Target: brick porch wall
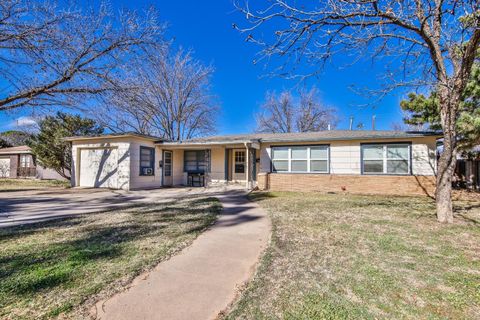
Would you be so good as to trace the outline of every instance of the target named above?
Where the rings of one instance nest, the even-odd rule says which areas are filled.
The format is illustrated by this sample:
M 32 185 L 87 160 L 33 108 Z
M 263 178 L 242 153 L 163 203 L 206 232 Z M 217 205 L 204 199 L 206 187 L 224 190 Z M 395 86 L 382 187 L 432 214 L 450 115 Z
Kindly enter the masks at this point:
M 410 195 L 423 195 L 434 196 L 435 186 L 435 176 L 385 176 L 351 175 L 306 174 L 270 173 L 259 173 L 257 178 L 259 190 L 284 191 L 305 191 L 332 192 L 343 192 L 361 194 Z

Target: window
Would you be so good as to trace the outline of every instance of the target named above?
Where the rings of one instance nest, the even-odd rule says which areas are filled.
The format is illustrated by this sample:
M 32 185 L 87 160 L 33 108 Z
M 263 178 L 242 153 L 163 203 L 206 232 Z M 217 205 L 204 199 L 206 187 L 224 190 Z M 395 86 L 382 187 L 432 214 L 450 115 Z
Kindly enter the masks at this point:
M 235 165 L 235 173 L 245 173 L 245 151 L 235 151 L 234 155 Z
M 317 146 L 302 146 L 280 147 L 272 147 L 272 168 L 274 172 L 295 172 L 306 173 L 306 172 L 313 173 L 329 173 L 329 146 L 321 145 Z
M 411 148 L 410 144 L 404 143 L 402 144 L 366 144 L 362 145 L 362 172 L 365 174 L 410 174 L 410 168 L 411 166 L 410 161 Z
M 208 170 L 209 160 L 209 150 L 186 150 L 184 153 L 184 171 L 194 173 L 203 173 Z
M 155 153 L 155 149 L 153 148 L 145 147 L 141 146 L 140 149 L 140 176 L 153 176 L 154 174 Z
M 27 168 L 31 166 L 31 157 L 28 155 L 23 154 L 21 155 L 20 156 L 20 167 L 23 168 Z

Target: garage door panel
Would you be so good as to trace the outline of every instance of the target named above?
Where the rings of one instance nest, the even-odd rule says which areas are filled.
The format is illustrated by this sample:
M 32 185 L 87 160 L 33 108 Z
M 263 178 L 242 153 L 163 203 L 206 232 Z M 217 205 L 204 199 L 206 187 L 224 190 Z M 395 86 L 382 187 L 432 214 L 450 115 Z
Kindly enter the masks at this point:
M 0 178 L 6 178 L 10 177 L 10 158 L 0 158 Z
M 94 149 L 82 149 L 80 157 L 80 186 L 87 187 L 118 188 L 118 149 L 112 148 L 98 148 Z

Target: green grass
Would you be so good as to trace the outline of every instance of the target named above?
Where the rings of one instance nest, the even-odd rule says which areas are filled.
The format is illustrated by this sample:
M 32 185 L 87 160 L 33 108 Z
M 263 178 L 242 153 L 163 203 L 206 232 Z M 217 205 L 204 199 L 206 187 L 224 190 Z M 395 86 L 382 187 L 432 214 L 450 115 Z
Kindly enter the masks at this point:
M 66 188 L 70 187 L 70 181 L 50 180 L 23 179 L 16 179 L 0 178 L 0 192 L 5 191 L 19 191 L 40 189 L 47 188 Z
M 457 215 L 455 225 L 437 224 L 435 217 L 435 206 L 431 199 L 416 197 L 397 197 L 304 193 L 254 193 L 251 197 L 269 212 L 273 226 L 272 240 L 255 276 L 229 314 L 226 319 L 480 319 L 480 200 L 456 203 Z
M 199 197 L 164 203 L 139 205 L 129 208 L 101 213 L 84 215 L 69 219 L 0 230 L 0 319 L 43 319 L 56 317 L 60 314 L 67 318 L 84 318 L 96 300 L 107 297 L 123 289 L 137 275 L 151 268 L 187 246 L 203 231 L 214 222 L 221 206 L 218 200 L 214 198 Z

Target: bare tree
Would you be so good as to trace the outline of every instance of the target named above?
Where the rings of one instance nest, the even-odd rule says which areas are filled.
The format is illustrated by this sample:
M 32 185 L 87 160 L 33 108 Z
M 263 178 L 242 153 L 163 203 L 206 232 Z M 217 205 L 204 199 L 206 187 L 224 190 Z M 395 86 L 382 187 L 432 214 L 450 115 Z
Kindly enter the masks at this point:
M 456 123 L 463 92 L 468 81 L 480 42 L 480 2 L 476 0 L 447 1 L 439 0 L 333 0 L 301 2 L 282 0 L 273 0 L 258 10 L 251 10 L 248 4 L 236 6 L 246 15 L 252 26 L 240 30 L 249 34 L 247 39 L 263 46 L 262 57 L 277 55 L 288 58 L 282 68 L 287 68 L 290 63 L 297 64 L 305 59 L 317 67 L 329 61 L 336 54 L 350 55 L 352 63 L 362 56 L 367 56 L 387 62 L 391 62 L 385 73 L 391 81 L 390 88 L 409 85 L 433 86 L 439 94 L 439 105 L 444 136 L 444 149 L 439 159 L 436 181 L 436 197 L 437 217 L 440 222 L 453 222 L 453 213 L 451 195 L 452 188 L 451 184 L 456 161 L 457 141 Z M 276 30 L 271 38 L 257 39 L 254 33 L 267 23 L 276 23 Z
M 262 106 L 262 111 L 256 117 L 258 132 L 282 133 L 297 132 L 308 132 L 324 130 L 335 127 L 338 121 L 334 109 L 326 108 L 321 104 L 316 87 L 309 90 L 301 90 L 299 93 L 299 98 L 295 98 L 290 91 L 283 91 L 278 96 L 274 93 L 267 93 L 266 101 Z
M 198 61 L 192 58 L 191 53 L 180 51 L 173 53 L 169 50 L 151 52 L 147 57 L 139 59 L 136 63 L 129 64 L 126 81 L 134 87 L 130 90 L 112 92 L 105 101 L 106 107 L 96 117 L 103 125 L 114 131 L 131 131 L 159 136 L 175 141 L 187 139 L 216 132 L 216 117 L 219 110 L 214 97 L 210 93 L 210 78 L 214 69 L 210 66 L 204 66 Z
M 308 91 L 306 90 L 300 90 L 300 97 L 298 109 L 298 116 L 296 122 L 297 131 L 302 132 L 318 131 L 336 127 L 338 120 L 335 109 L 324 107 L 318 96 L 318 91 L 315 87 Z
M 261 106 L 262 112 L 256 115 L 257 129 L 255 130 L 259 132 L 280 133 L 285 133 L 294 132 L 294 122 L 295 110 L 292 94 L 288 91 L 284 91 L 278 96 L 274 93 L 267 93 L 266 99 L 265 103 Z
M 118 88 L 117 81 L 120 76 L 118 68 L 146 47 L 159 42 L 162 30 L 153 11 L 149 11 L 140 16 L 134 12 L 124 11 L 115 16 L 107 4 L 103 4 L 96 8 L 82 10 L 76 7 L 61 8 L 51 1 L 3 0 L 0 4 L 0 111 L 10 110 L 21 107 L 76 106 L 93 95 Z

